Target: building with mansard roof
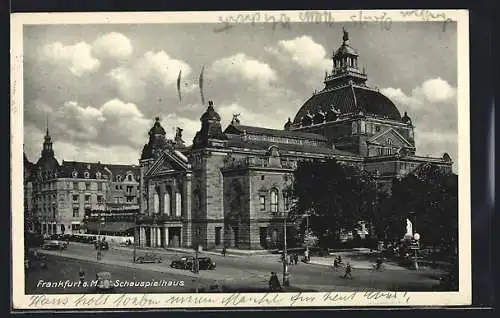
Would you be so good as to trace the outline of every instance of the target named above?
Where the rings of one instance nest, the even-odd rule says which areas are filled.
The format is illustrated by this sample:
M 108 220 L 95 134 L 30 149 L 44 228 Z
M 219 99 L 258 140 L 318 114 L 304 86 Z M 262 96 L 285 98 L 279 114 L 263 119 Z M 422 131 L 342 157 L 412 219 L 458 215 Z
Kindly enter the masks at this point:
M 200 118 L 200 128 L 189 147 L 184 146 L 179 128 L 175 140 L 168 140 L 158 117 L 149 133 L 149 140 L 143 149 L 140 161 L 141 216 L 138 221 L 137 238 L 141 245 L 155 247 L 181 246 L 188 247 L 200 245 L 207 249 L 224 246 L 245 249 L 270 248 L 283 241 L 284 216 L 291 206 L 289 191 L 297 162 L 305 160 L 320 160 L 334 158 L 341 162 L 356 166 L 374 176 L 380 184 L 389 189 L 393 178 L 410 173 L 424 164 L 434 164 L 450 172 L 453 162 L 447 153 L 438 158 L 416 156 L 414 129 L 412 121 L 406 112 L 402 115 L 395 104 L 377 90 L 367 86 L 367 74 L 359 68 L 357 51 L 350 45 L 348 33 L 344 31 L 342 43 L 332 56 L 332 72 L 326 74 L 323 89 L 313 94 L 298 110 L 292 121 L 290 117 L 281 130 L 243 125 L 236 114 L 226 129 L 221 128 L 221 119 L 212 101 Z
M 25 219 L 31 230 L 44 234 L 71 234 L 88 232 L 93 233 L 100 231 L 107 234 L 133 232 L 135 225 L 135 218 L 125 222 L 115 215 L 127 213 L 137 214 L 139 210 L 139 180 L 140 170 L 137 165 L 120 165 L 95 162 L 63 161 L 59 163 L 55 156 L 52 140 L 47 127 L 40 158 L 34 165 L 24 155 L 24 173 Z M 94 217 L 96 213 L 105 217 L 109 215 L 109 220 L 103 225 Z M 115 222 L 120 222 L 120 228 L 115 227 Z M 109 226 L 113 231 L 106 231 Z

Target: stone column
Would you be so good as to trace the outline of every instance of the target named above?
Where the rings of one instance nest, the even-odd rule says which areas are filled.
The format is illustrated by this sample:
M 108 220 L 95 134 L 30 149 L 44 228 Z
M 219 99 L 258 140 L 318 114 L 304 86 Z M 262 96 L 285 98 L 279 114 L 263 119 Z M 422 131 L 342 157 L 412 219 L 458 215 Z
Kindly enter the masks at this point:
M 161 228 L 159 227 L 156 228 L 157 236 L 157 247 L 162 247 L 162 243 Z
M 184 195 L 182 205 L 183 203 L 183 216 L 182 214 L 183 221 L 183 225 L 181 229 L 180 246 L 189 247 L 192 245 L 192 184 L 192 175 L 189 171 L 186 175 L 183 190 Z

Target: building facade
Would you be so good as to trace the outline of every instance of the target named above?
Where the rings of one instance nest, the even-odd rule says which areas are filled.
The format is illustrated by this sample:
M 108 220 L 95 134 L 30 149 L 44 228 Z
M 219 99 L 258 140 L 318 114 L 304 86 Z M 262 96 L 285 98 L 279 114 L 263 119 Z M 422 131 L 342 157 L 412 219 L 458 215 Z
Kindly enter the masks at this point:
M 358 68 L 358 53 L 349 44 L 348 33 L 344 31 L 342 44 L 332 57 L 332 72 L 325 76 L 324 89 L 313 94 L 298 111 L 292 122 L 290 117 L 281 130 L 243 125 L 236 114 L 228 127 L 223 130 L 220 123 L 221 119 L 212 101 L 200 118 L 201 126 L 189 147 L 185 147 L 180 128 L 174 140 L 168 140 L 158 117 L 149 132 L 149 140 L 143 149 L 140 160 L 140 204 L 141 216 L 138 222 L 138 240 L 140 245 L 158 247 L 179 246 L 190 247 L 200 245 L 207 249 L 224 246 L 245 249 L 268 248 L 283 240 L 284 218 L 291 206 L 290 190 L 298 161 L 332 159 L 352 165 L 370 173 L 389 190 L 391 182 L 395 177 L 402 176 L 425 164 L 435 164 L 447 171 L 451 171 L 452 161 L 446 152 L 439 158 L 416 156 L 414 126 L 407 113 L 401 114 L 395 104 L 377 90 L 366 86 L 367 74 Z
M 84 233 L 94 224 L 86 224 L 93 211 L 100 211 L 104 214 L 111 209 L 126 211 L 132 209 L 137 211 L 139 207 L 139 167 L 135 165 L 119 165 L 87 162 L 63 161 L 60 165 L 55 157 L 51 137 L 47 128 L 41 155 L 36 164 L 31 164 L 25 158 L 25 219 L 30 219 L 34 229 L 41 234 L 67 234 Z M 134 222 L 130 222 L 130 227 L 134 227 Z

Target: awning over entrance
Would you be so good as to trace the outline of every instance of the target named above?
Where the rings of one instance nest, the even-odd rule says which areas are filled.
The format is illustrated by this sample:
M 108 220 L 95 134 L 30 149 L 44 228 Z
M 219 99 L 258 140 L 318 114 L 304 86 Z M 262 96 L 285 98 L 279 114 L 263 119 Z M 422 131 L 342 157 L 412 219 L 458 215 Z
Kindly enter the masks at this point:
M 113 233 L 117 233 L 126 232 L 131 229 L 135 228 L 135 223 L 133 222 L 127 222 L 120 221 L 116 222 L 112 222 L 103 224 L 100 224 L 100 222 L 88 222 L 86 225 L 87 230 L 93 231 L 97 231 Z

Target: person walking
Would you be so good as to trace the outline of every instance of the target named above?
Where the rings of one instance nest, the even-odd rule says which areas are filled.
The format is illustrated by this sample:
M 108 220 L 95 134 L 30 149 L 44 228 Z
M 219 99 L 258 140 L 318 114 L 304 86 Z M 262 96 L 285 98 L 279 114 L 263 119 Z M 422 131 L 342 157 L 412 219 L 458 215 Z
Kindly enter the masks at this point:
M 225 246 L 224 246 L 222 250 L 222 256 L 225 257 L 227 252 L 227 250 Z
M 294 255 L 294 261 L 295 265 L 297 265 L 299 261 L 299 257 L 297 253 L 295 254 Z
M 352 268 L 350 263 L 348 262 L 347 262 L 345 271 L 345 275 L 342 277 L 347 278 L 348 276 L 351 280 L 353 278 L 352 275 Z
M 309 261 L 309 251 L 306 249 L 304 253 L 304 258 L 306 263 L 310 262 Z
M 281 291 L 281 286 L 278 278 L 276 272 L 271 272 L 271 275 L 269 281 L 269 290 L 272 292 Z
M 338 260 L 339 259 L 335 258 L 333 263 L 333 267 L 334 271 L 337 271 L 339 266 Z

